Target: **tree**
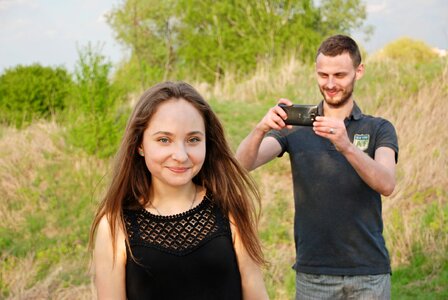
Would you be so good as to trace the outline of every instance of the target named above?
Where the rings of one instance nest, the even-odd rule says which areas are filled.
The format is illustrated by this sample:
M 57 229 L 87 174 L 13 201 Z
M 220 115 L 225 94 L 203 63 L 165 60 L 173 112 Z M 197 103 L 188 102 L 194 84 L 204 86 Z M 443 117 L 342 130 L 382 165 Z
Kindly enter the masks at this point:
M 344 33 L 349 34 L 356 29 L 358 30 L 363 28 L 362 25 L 367 16 L 365 4 L 360 1 L 362 0 L 321 0 L 320 11 L 321 22 L 320 25 L 320 30 L 325 36 L 340 33 Z M 363 29 L 368 36 L 371 32 L 372 28 L 368 26 Z
M 275 60 L 292 53 L 306 61 L 312 59 L 318 45 L 325 36 L 332 33 L 347 33 L 360 27 L 366 17 L 365 6 L 358 0 L 322 0 L 319 7 L 311 0 L 177 0 L 156 1 L 152 0 L 125 0 L 123 4 L 110 13 L 108 20 L 118 39 L 131 50 L 130 64 L 139 65 L 141 86 L 144 87 L 157 81 L 171 77 L 194 78 L 211 82 L 223 76 L 227 72 L 243 74 L 252 71 L 260 60 Z
M 258 61 L 267 59 L 271 60 L 283 56 L 287 52 L 293 52 L 303 57 L 308 55 L 310 49 L 315 47 L 319 42 L 320 36 L 317 32 L 317 24 L 315 20 L 318 14 L 311 1 L 260 1 L 256 0 L 240 1 L 219 1 L 207 0 L 191 5 L 192 1 L 184 0 L 181 4 L 181 15 L 182 25 L 181 29 L 178 55 L 184 59 L 178 63 L 178 68 L 186 73 L 194 66 L 197 73 L 209 81 L 219 78 L 227 71 L 232 71 L 236 70 L 242 74 L 246 73 L 255 68 Z M 207 15 L 202 13 L 207 10 Z
M 160 78 L 167 79 L 170 75 L 173 69 L 173 64 L 175 60 L 175 54 L 174 50 L 175 46 L 176 22 L 174 11 L 176 1 L 172 0 L 166 0 L 162 1 L 154 0 L 126 0 L 122 6 L 112 10 L 108 16 L 108 21 L 113 30 L 118 41 L 130 48 L 132 56 L 130 62 L 137 65 L 138 73 L 138 78 L 141 88 L 144 90 L 148 83 Z

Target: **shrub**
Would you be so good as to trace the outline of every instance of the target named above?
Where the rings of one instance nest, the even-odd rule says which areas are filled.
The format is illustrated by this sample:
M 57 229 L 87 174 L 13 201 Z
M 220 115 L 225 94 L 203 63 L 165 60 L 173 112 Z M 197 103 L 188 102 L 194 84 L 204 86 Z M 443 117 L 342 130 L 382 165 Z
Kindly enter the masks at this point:
M 380 56 L 386 58 L 397 60 L 404 62 L 412 62 L 421 63 L 426 62 L 437 57 L 437 55 L 431 48 L 431 47 L 422 41 L 410 39 L 410 38 L 405 37 L 397 40 L 385 46 L 385 48 L 381 51 Z
M 72 79 L 69 73 L 62 67 L 53 68 L 49 67 L 44 67 L 38 64 L 27 66 L 19 65 L 13 68 L 7 69 L 0 77 L 0 109 L 2 113 L 0 117 L 1 122 L 20 127 L 29 123 L 35 118 L 49 118 L 57 112 L 64 109 L 65 105 L 65 100 L 69 93 L 72 83 Z
M 117 106 L 121 93 L 110 81 L 109 76 L 112 66 L 100 53 L 100 49 L 92 47 L 90 44 L 79 51 L 79 59 L 76 66 L 75 73 L 75 82 L 71 95 L 67 112 L 67 116 L 69 127 L 67 139 L 70 143 L 85 150 L 87 153 L 96 155 L 100 157 L 107 157 L 114 153 L 118 144 L 121 133 L 125 125 L 125 113 L 118 113 Z

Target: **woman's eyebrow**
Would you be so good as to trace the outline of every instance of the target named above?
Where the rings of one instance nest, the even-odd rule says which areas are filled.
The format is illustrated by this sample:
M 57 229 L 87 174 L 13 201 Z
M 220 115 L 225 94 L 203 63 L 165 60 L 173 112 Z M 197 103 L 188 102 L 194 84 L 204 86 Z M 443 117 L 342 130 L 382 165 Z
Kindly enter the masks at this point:
M 158 131 L 152 134 L 153 136 L 162 134 L 165 135 L 170 136 L 174 136 L 174 134 L 170 132 L 166 131 Z M 192 131 L 186 134 L 189 135 L 206 135 L 203 132 L 198 130 L 199 131 Z

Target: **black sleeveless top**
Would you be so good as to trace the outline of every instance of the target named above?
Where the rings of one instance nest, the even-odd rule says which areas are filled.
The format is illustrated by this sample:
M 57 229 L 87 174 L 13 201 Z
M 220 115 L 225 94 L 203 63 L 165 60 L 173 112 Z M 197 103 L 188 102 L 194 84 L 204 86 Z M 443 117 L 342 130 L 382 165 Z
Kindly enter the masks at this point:
M 124 219 L 132 253 L 136 261 L 133 260 L 127 247 L 126 280 L 126 291 L 128 299 L 163 299 L 170 300 L 180 299 L 184 300 L 191 299 L 197 300 L 204 299 L 229 299 L 233 300 L 242 299 L 241 279 L 233 246 L 229 220 L 207 195 L 199 205 L 183 213 L 171 216 L 163 216 L 153 215 L 143 208 L 134 210 L 124 209 Z

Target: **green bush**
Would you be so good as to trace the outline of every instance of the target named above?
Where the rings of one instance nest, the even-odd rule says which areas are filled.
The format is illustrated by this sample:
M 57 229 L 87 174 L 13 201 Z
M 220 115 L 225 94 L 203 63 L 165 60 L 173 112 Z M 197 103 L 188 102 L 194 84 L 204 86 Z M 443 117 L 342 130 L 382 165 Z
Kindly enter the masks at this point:
M 125 112 L 119 113 L 118 107 L 120 98 L 123 93 L 115 86 L 110 82 L 109 77 L 112 67 L 111 63 L 107 61 L 104 56 L 100 54 L 100 49 L 92 47 L 90 44 L 79 52 L 79 59 L 76 66 L 75 73 L 75 82 L 69 102 L 69 107 L 67 111 L 67 118 L 69 130 L 67 138 L 70 143 L 86 151 L 87 153 L 96 155 L 100 157 L 107 157 L 111 155 L 115 152 L 118 145 L 119 139 L 124 128 L 127 115 Z
M 381 57 L 387 58 L 404 62 L 412 62 L 421 63 L 426 62 L 437 57 L 437 55 L 431 48 L 431 47 L 422 41 L 410 39 L 410 38 L 405 37 L 397 40 L 385 46 L 381 53 Z
M 57 112 L 63 110 L 65 106 L 65 100 L 69 93 L 72 83 L 72 79 L 69 73 L 62 67 L 53 68 L 49 67 L 44 67 L 38 64 L 27 66 L 19 65 L 13 68 L 7 69 L 0 77 L 0 110 L 2 113 L 0 116 L 0 122 L 15 126 L 19 128 L 29 123 L 35 118 L 49 118 Z

